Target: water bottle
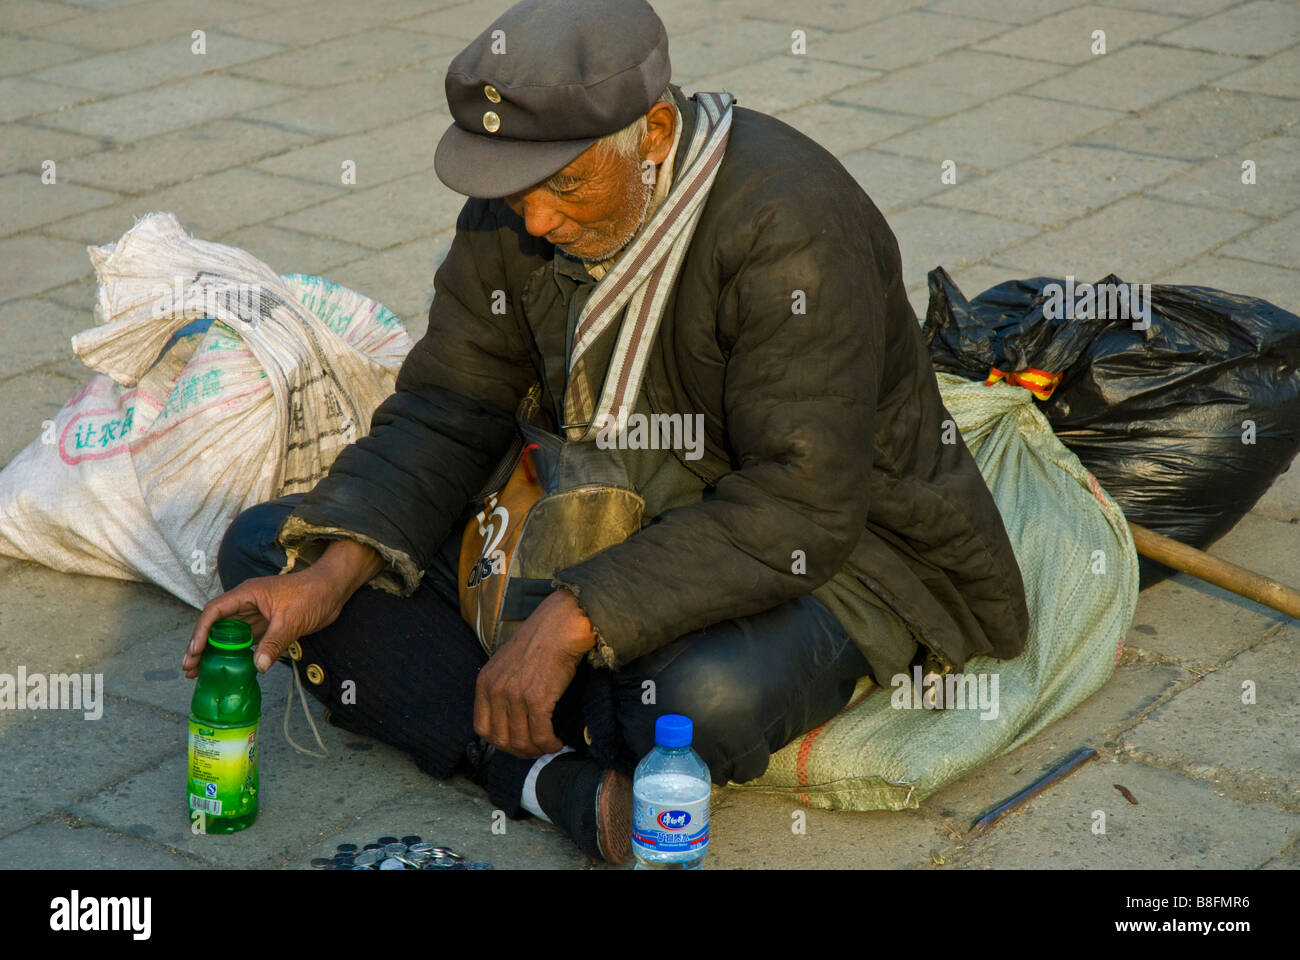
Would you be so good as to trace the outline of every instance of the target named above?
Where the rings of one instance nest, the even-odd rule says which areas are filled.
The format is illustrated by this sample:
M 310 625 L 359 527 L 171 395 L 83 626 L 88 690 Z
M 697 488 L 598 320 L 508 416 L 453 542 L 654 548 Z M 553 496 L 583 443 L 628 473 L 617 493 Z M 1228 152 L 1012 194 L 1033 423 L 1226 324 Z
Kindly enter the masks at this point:
M 636 869 L 699 869 L 706 854 L 709 836 L 709 805 L 711 778 L 709 768 L 692 748 L 693 724 L 688 717 L 676 714 L 659 716 L 655 728 L 655 747 L 638 763 L 633 780 L 634 803 L 633 848 L 637 860 Z

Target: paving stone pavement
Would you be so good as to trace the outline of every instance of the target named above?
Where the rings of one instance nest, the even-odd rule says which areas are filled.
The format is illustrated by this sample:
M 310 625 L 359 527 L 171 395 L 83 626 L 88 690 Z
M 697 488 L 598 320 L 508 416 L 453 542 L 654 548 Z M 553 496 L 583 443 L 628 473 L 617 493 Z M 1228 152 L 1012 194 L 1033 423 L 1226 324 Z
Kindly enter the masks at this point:
M 730 89 L 744 106 L 773 112 L 835 153 L 886 213 L 899 240 L 909 298 L 924 318 L 927 271 L 942 263 L 970 296 L 1005 278 L 1046 275 L 1212 284 L 1300 311 L 1300 3 L 1268 0 L 662 0 L 654 4 L 669 29 L 676 81 L 692 89 Z M 418 339 L 461 201 L 433 175 L 433 149 L 448 120 L 441 82 L 450 57 L 510 4 L 507 0 L 5 0 L 0 18 L 0 464 L 21 450 L 89 374 L 71 354 L 68 336 L 93 324 L 94 280 L 84 246 L 114 241 L 144 212 L 171 209 L 196 235 L 246 248 L 280 271 L 323 274 L 385 302 Z M 1116 676 L 1080 708 L 1033 740 L 906 813 L 807 813 L 806 832 L 792 833 L 790 803 L 715 789 L 712 867 L 1269 867 L 1300 867 L 1299 622 L 1181 574 L 1142 593 Z M 503 867 L 592 867 L 560 833 L 537 821 L 514 822 L 496 835 L 488 802 L 466 781 L 433 782 L 397 751 L 320 724 L 330 760 L 294 753 L 279 731 L 289 677 L 282 667 L 265 677 L 264 812 L 254 829 L 232 837 L 194 837 L 184 810 L 182 734 L 190 687 L 176 668 L 195 611 L 152 586 L 75 576 L 0 556 L 0 672 L 102 672 L 107 692 L 99 721 L 66 711 L 0 713 L 0 866 L 301 867 L 339 842 L 416 832 Z M 1300 584 L 1300 468 L 1292 468 L 1213 553 Z M 980 838 L 968 836 L 970 820 L 1085 744 L 1101 758 Z M 345 160 L 356 162 L 355 186 L 339 177 Z M 1108 833 L 1093 833 L 1096 810 L 1108 814 Z M 295 707 L 295 738 L 310 736 Z

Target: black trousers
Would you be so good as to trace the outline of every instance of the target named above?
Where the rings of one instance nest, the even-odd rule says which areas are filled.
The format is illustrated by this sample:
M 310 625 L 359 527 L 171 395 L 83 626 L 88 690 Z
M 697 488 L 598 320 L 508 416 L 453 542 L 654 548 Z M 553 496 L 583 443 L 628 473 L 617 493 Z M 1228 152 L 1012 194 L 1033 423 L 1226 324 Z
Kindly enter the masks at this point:
M 759 614 L 724 621 L 686 635 L 616 671 L 592 668 L 586 659 L 552 715 L 556 735 L 565 743 L 629 774 L 652 747 L 655 719 L 665 713 L 682 713 L 694 720 L 695 748 L 708 765 L 715 783 L 746 782 L 764 774 L 772 753 L 829 719 L 847 704 L 858 678 L 869 673 L 868 664 L 845 629 L 821 602 L 809 593 Z M 440 778 L 452 775 L 475 737 L 472 720 L 477 673 L 487 659 L 472 629 L 459 617 L 457 562 L 462 526 L 457 525 L 413 594 L 405 599 L 369 586 L 358 589 L 331 626 L 300 640 L 304 653 L 297 665 L 306 689 L 329 708 L 332 725 L 377 739 L 409 752 L 421 770 Z M 246 579 L 278 574 L 287 558 L 275 541 L 279 525 L 303 497 L 299 493 L 263 503 L 239 514 L 224 536 L 217 559 L 220 579 L 227 590 Z M 491 799 L 511 816 L 519 815 L 518 801 L 524 775 L 533 762 L 499 753 L 486 785 Z

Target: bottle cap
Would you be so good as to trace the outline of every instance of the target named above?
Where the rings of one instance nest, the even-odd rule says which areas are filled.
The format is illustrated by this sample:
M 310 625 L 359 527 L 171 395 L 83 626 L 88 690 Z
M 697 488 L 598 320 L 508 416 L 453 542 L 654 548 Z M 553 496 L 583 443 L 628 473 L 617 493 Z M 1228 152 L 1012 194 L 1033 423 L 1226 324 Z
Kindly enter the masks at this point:
M 693 736 L 693 724 L 689 717 L 677 714 L 667 714 L 659 717 L 656 722 L 655 729 L 655 740 L 657 745 L 670 748 L 689 746 L 692 742 Z
M 251 627 L 247 622 L 232 618 L 222 618 L 213 623 L 209 631 L 208 640 L 210 645 L 223 650 L 239 650 L 251 647 L 252 643 Z

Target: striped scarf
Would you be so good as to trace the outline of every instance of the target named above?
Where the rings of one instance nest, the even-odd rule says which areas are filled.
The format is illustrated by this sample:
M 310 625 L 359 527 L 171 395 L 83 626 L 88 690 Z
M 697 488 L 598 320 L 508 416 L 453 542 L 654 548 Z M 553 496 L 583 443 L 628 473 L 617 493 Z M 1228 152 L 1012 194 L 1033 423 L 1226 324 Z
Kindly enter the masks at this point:
M 621 432 L 634 405 L 664 309 L 726 149 L 733 113 L 733 96 L 725 93 L 696 93 L 697 120 L 682 169 L 663 203 L 594 289 L 576 323 L 568 364 L 568 381 L 564 401 L 564 431 L 568 441 L 590 441 L 612 420 Z M 625 305 L 627 320 L 619 329 L 599 400 L 595 403 L 584 358 L 588 349 L 623 315 Z

